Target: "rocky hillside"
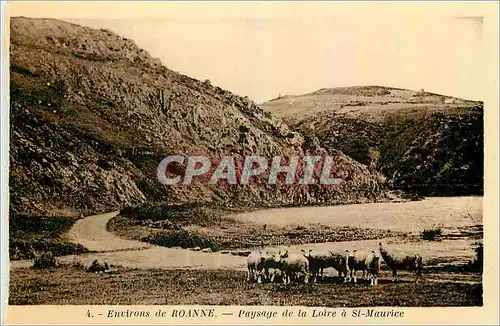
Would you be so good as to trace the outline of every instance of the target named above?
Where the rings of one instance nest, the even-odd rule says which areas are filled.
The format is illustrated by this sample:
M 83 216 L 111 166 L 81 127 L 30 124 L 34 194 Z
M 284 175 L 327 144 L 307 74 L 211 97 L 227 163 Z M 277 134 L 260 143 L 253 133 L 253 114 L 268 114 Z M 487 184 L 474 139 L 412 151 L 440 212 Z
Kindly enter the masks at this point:
M 167 155 L 207 155 L 216 159 L 225 154 L 240 158 L 246 154 L 273 156 L 324 152 L 314 137 L 304 137 L 245 97 L 238 96 L 213 85 L 173 72 L 130 40 L 119 36 L 108 30 L 96 30 L 56 20 L 44 19 L 12 18 L 11 23 L 10 72 L 10 208 L 11 216 L 67 216 L 115 210 L 127 206 L 148 203 L 220 202 L 224 205 L 246 205 L 275 206 L 293 204 L 340 203 L 381 199 L 384 195 L 384 177 L 345 155 L 330 149 L 335 156 L 336 172 L 344 181 L 338 186 L 302 185 L 287 186 L 281 185 L 271 186 L 259 180 L 247 185 L 209 185 L 205 182 L 196 182 L 191 185 L 165 186 L 157 182 L 156 171 L 159 162 Z
M 296 131 L 311 137 L 317 137 L 322 147 L 340 149 L 345 154 L 370 167 L 371 171 L 379 171 L 388 177 L 390 186 L 394 188 L 423 195 L 480 195 L 483 191 L 483 103 L 465 100 L 422 91 L 418 92 L 393 88 L 373 86 L 325 89 L 299 96 L 287 96 L 267 102 L 262 107 L 281 116 Z

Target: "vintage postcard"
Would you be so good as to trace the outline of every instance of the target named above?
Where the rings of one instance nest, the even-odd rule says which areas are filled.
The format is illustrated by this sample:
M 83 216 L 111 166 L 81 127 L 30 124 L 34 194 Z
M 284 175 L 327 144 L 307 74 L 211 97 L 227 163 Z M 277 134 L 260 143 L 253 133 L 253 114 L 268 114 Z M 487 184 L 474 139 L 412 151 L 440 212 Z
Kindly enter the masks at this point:
M 10 324 L 498 324 L 498 2 L 73 2 L 39 2 L 2 2 L 2 199 L 3 323 Z

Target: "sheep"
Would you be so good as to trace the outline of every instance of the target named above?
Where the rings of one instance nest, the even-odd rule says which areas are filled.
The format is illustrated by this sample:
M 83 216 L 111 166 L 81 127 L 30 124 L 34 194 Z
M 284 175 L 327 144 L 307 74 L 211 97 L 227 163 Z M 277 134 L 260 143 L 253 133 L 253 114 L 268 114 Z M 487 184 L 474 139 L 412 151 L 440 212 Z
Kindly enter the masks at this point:
M 357 250 L 354 250 L 352 254 L 351 254 L 349 250 L 346 250 L 346 258 L 348 269 L 348 275 L 346 278 L 346 282 L 354 281 L 355 284 L 357 280 L 356 277 L 356 271 L 360 269 L 363 266 L 359 265 L 359 267 L 357 261 L 355 254 Z
M 262 252 L 252 252 L 247 258 L 247 267 L 248 271 L 247 276 L 247 283 L 251 280 L 257 280 L 258 284 L 262 283 L 262 270 L 264 266 L 264 257 L 262 256 Z
M 247 269 L 248 267 L 247 281 L 250 281 L 250 279 L 256 280 L 259 284 L 263 282 L 263 280 L 274 282 L 275 277 L 280 273 L 278 273 L 280 266 L 280 257 L 278 251 L 268 250 L 266 251 L 252 252 L 247 259 Z M 272 272 L 269 270 L 272 269 Z
M 340 278 L 344 277 L 344 282 L 346 282 L 346 280 L 348 272 L 347 259 L 342 254 L 335 252 L 330 251 L 330 254 L 333 258 L 333 268 L 337 270 L 338 272 L 338 277 Z
M 345 258 L 341 255 L 331 252 L 333 251 L 325 252 L 313 252 L 311 249 L 307 254 L 305 250 L 301 250 L 303 255 L 308 259 L 309 263 L 309 270 L 313 278 L 313 282 L 316 283 L 318 274 L 320 274 L 320 279 L 323 279 L 323 273 L 325 268 L 334 267 L 338 272 L 341 278 L 343 273 L 345 278 L 347 272 L 347 268 Z
M 352 254 L 346 249 L 347 255 L 347 264 L 349 271 L 349 275 L 346 277 L 345 282 L 352 280 L 355 284 L 357 281 L 356 272 L 360 270 L 363 272 L 363 277 L 365 280 L 367 276 L 370 281 L 370 285 L 378 285 L 378 277 L 380 269 L 380 257 L 375 251 L 371 251 L 371 253 L 358 253 L 357 250 L 353 250 Z
M 302 274 L 304 277 L 304 283 L 308 283 L 309 277 L 310 276 L 309 269 L 309 262 L 307 258 L 302 254 L 289 254 L 287 250 L 284 252 L 279 251 L 279 259 L 280 269 L 282 273 L 283 283 L 288 285 L 291 281 L 292 277 L 298 274 Z
M 416 274 L 416 282 L 418 283 L 419 279 L 421 276 L 423 263 L 422 258 L 419 254 L 411 255 L 399 255 L 392 253 L 385 248 L 384 247 L 380 241 L 379 248 L 381 256 L 386 264 L 392 271 L 393 278 L 393 282 L 397 282 L 397 270 L 407 269 L 411 270 L 415 270 Z
M 314 252 L 310 249 L 308 253 L 302 249 L 301 251 L 304 257 L 308 260 L 309 266 L 309 271 L 314 283 L 318 282 L 317 281 L 318 274 L 321 273 L 321 280 L 323 277 L 323 269 L 329 267 L 330 263 L 330 255 L 326 253 Z
M 303 249 L 301 249 L 301 252 L 304 257 L 308 260 L 309 268 L 309 272 L 312 278 L 314 283 L 318 280 L 316 280 L 317 276 L 317 270 L 315 259 L 316 261 L 316 257 L 312 255 L 312 250 L 309 250 L 309 252 L 307 252 Z
M 263 265 L 265 278 L 271 282 L 274 282 L 274 280 L 277 275 L 280 268 L 279 256 L 279 252 L 274 250 L 267 250 L 263 256 Z M 270 276 L 270 269 L 272 269 L 273 270 Z
M 372 255 L 373 256 L 369 257 L 368 264 L 368 276 L 370 280 L 370 285 L 377 285 L 378 283 L 378 278 L 380 273 L 380 269 L 381 261 L 380 256 L 377 252 L 373 251 L 372 250 Z

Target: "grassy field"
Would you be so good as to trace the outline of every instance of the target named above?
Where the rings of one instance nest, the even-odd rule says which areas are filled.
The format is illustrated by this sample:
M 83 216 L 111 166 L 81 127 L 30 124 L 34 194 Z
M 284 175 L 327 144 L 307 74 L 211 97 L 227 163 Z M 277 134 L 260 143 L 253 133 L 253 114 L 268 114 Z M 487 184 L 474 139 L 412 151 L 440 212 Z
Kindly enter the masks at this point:
M 103 304 L 135 305 L 140 304 L 175 305 L 189 304 L 208 305 L 291 305 L 341 307 L 380 306 L 482 306 L 482 287 L 480 275 L 472 273 L 450 273 L 441 271 L 437 274 L 428 274 L 420 283 L 415 283 L 412 276 L 407 276 L 394 285 L 390 280 L 386 271 L 378 286 L 342 284 L 335 278 L 326 279 L 324 283 L 287 285 L 274 283 L 264 284 L 249 283 L 245 281 L 246 272 L 222 270 L 205 271 L 185 270 L 157 270 L 121 269 L 115 274 L 98 274 L 86 272 L 83 268 L 75 266 L 65 266 L 46 270 L 20 269 L 11 272 L 9 304 L 14 305 L 25 305 L 48 304 L 54 305 Z

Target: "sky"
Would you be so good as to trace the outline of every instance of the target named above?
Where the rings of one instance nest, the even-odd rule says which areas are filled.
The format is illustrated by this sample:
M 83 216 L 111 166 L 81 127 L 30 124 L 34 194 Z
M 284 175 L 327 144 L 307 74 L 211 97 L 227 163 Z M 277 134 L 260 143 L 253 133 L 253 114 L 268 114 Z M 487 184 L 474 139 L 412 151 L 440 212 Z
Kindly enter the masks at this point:
M 165 67 L 201 80 L 209 79 L 214 84 L 260 103 L 282 95 L 302 94 L 329 87 L 363 85 L 380 85 L 428 91 L 475 100 L 482 100 L 485 94 L 483 88 L 485 49 L 483 42 L 483 18 L 469 14 L 462 18 L 459 12 L 450 11 L 422 10 L 418 3 L 399 7 L 379 4 L 375 7 L 367 3 L 356 6 L 339 3 L 200 3 L 178 3 L 121 4 L 77 3 L 67 4 L 21 3 L 10 6 L 10 15 L 18 16 L 56 18 L 95 28 L 107 28 L 122 36 L 132 39 L 154 57 L 159 57 Z

